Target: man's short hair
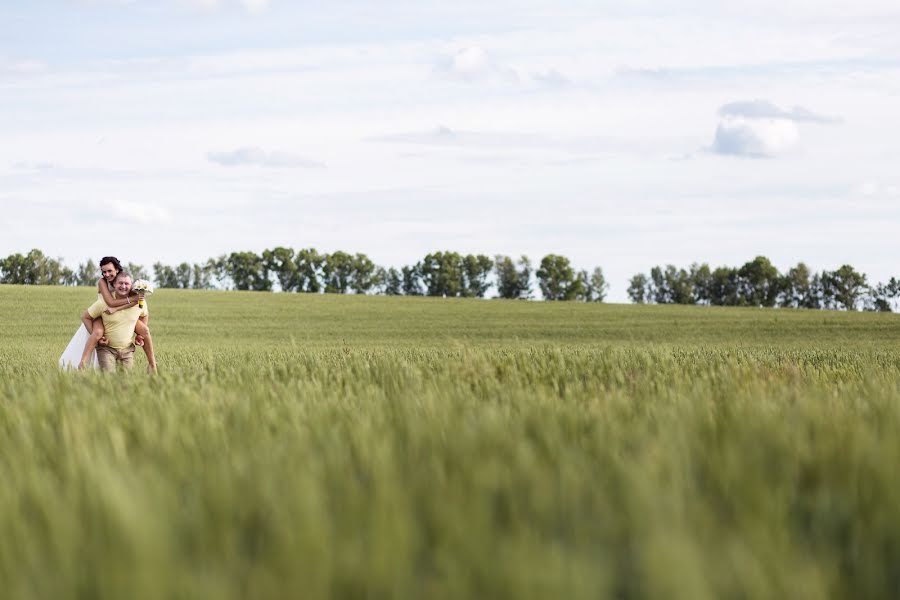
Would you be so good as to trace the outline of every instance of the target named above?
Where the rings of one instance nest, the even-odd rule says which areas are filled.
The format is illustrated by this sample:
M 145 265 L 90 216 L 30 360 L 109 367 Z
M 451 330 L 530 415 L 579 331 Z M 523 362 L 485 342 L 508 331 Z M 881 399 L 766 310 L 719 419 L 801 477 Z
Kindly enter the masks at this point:
M 128 272 L 123 270 L 118 272 L 116 276 L 116 280 L 120 278 L 127 277 L 133 280 L 133 279 L 132 275 Z

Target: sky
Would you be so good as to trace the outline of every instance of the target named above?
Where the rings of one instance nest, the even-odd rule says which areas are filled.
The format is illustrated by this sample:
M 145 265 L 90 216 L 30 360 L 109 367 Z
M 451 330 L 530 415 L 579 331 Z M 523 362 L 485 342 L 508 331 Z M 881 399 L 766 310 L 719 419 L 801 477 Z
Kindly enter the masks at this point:
M 438 250 L 530 257 L 535 264 L 547 253 L 563 254 L 580 270 L 602 266 L 610 284 L 609 301 L 625 302 L 629 277 L 657 265 L 740 265 L 762 254 L 783 271 L 801 261 L 818 271 L 850 263 L 876 283 L 900 274 L 900 17 L 896 0 L 613 1 L 551 0 L 384 0 L 380 2 L 256 0 L 37 0 L 0 3 L 0 256 L 38 248 L 72 266 L 110 254 L 134 263 L 199 261 L 228 252 L 285 246 L 364 252 L 380 265 L 400 267 Z

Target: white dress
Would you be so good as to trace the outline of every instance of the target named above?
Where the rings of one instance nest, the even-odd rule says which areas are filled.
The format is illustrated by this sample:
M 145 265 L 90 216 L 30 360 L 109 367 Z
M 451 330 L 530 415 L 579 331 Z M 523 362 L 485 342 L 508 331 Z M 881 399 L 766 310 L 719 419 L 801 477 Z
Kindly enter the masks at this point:
M 77 369 L 84 351 L 86 343 L 90 337 L 90 333 L 87 330 L 86 326 L 82 323 L 65 349 L 59 360 L 59 367 L 65 370 L 72 370 Z M 91 355 L 86 366 L 95 369 L 99 368 L 96 350 L 94 350 Z
M 74 370 L 78 368 L 82 356 L 87 342 L 90 337 L 90 333 L 87 330 L 86 326 L 82 323 L 76 332 L 59 359 L 59 367 L 65 370 Z M 99 363 L 97 357 L 96 348 L 89 357 L 86 367 L 95 369 L 99 369 Z M 113 289 L 107 284 L 109 290 L 112 294 Z M 103 298 L 98 293 L 98 298 Z

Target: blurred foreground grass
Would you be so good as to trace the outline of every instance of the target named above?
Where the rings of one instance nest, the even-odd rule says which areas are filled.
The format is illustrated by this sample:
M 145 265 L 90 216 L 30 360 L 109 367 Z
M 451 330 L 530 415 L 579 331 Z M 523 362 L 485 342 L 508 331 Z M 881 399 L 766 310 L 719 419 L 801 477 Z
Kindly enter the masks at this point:
M 92 295 L 88 290 L 0 287 L 0 588 L 3 598 L 815 598 L 896 597 L 900 592 L 900 322 L 896 315 L 305 296 L 161 291 L 150 303 L 162 370 L 159 377 L 57 373 L 55 362 Z

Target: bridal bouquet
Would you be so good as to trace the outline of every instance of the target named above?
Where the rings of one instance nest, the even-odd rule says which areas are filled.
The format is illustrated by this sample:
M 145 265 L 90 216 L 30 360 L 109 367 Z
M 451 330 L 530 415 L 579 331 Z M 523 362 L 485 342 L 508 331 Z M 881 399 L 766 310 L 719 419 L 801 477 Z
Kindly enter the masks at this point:
M 139 279 L 134 282 L 132 286 L 132 290 L 141 294 L 145 295 L 149 295 L 153 293 L 153 288 L 150 282 L 143 279 Z M 143 295 L 139 300 L 138 305 L 142 310 L 144 307 L 144 300 Z

